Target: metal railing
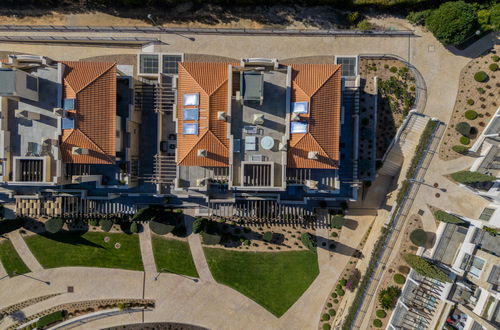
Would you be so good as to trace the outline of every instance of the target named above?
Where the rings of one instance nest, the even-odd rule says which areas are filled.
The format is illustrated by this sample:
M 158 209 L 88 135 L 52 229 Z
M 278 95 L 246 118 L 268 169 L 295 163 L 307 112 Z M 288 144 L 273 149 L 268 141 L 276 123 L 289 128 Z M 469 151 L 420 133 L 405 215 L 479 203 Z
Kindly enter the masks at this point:
M 127 45 L 136 45 L 141 46 L 148 43 L 160 41 L 156 38 L 138 37 L 100 37 L 78 36 L 6 36 L 0 36 L 0 41 L 7 42 L 20 42 L 43 43 L 71 43 L 90 44 L 88 43 L 97 44 Z
M 217 34 L 240 35 L 287 35 L 291 36 L 295 35 L 302 36 L 378 36 L 387 37 L 414 36 L 414 31 L 410 30 L 355 30 L 323 29 L 314 30 L 306 29 L 257 29 L 235 28 L 192 28 L 170 27 L 148 26 L 73 26 L 51 25 L 0 25 L 0 31 L 22 31 L 45 32 L 99 32 L 104 33 L 108 32 L 119 33 L 151 33 L 174 34 L 180 33 L 191 34 Z

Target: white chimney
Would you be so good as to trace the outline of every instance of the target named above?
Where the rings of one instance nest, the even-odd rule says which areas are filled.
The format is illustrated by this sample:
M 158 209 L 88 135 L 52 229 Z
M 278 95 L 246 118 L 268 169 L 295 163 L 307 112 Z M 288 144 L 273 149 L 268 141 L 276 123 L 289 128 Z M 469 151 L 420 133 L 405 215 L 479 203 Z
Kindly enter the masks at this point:
M 226 116 L 225 112 L 221 111 L 220 110 L 217 114 L 217 116 L 218 120 L 225 121 L 226 121 Z
M 73 154 L 82 155 L 87 155 L 89 152 L 89 150 L 85 148 L 75 147 L 72 148 L 72 152 Z
M 295 113 L 292 113 L 291 117 L 291 121 L 297 122 L 300 121 L 300 117 L 299 114 Z
M 197 152 L 197 156 L 200 157 L 207 157 L 207 150 L 205 149 L 198 149 Z
M 308 159 L 317 160 L 318 158 L 319 153 L 316 151 L 309 151 L 308 154 Z

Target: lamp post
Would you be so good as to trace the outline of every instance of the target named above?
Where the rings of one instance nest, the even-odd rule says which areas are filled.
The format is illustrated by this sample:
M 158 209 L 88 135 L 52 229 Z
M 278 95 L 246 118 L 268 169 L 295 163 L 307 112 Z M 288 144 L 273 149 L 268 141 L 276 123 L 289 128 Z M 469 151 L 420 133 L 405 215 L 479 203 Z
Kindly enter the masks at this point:
M 25 274 L 17 274 L 16 270 L 15 272 L 14 270 L 13 275 L 18 275 L 26 277 L 43 283 L 47 285 L 49 285 L 52 283 L 49 281 L 45 281 L 40 279 L 34 278 L 36 277 L 29 276 Z
M 172 272 L 165 268 L 161 268 L 158 273 L 154 278 L 155 281 L 157 281 L 162 272 L 163 273 L 168 273 L 180 276 L 191 280 L 196 283 L 197 281 L 198 283 L 198 279 L 187 276 L 180 274 L 176 274 Z

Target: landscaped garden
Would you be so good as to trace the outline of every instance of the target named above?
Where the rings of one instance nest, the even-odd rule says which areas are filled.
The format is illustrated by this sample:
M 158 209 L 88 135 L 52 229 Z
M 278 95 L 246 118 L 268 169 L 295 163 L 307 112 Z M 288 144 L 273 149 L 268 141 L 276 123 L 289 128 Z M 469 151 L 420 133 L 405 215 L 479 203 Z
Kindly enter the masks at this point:
M 6 272 L 9 276 L 14 276 L 17 274 L 22 274 L 30 272 L 30 270 L 25 264 L 18 254 L 11 242 L 7 239 L 3 240 L 0 240 L 0 260 Z
M 204 252 L 212 274 L 217 282 L 228 286 L 242 293 L 261 305 L 278 317 L 285 313 L 310 285 L 319 273 L 316 253 L 311 251 L 262 252 L 264 253 L 233 251 L 215 248 L 205 248 Z
M 500 74 L 498 70 L 498 66 L 500 59 L 497 54 L 500 49 L 500 46 L 496 46 L 491 51 L 486 54 L 471 61 L 462 71 L 460 75 L 459 90 L 451 119 L 444 135 L 440 150 L 440 157 L 444 159 L 454 159 L 459 157 L 463 154 L 467 154 L 469 149 L 480 135 L 485 128 L 500 105 L 498 97 L 500 94 Z
M 173 239 L 164 238 L 159 236 L 153 236 L 152 241 L 154 256 L 157 270 L 165 272 L 185 275 L 193 277 L 198 277 L 198 275 L 188 243 L 184 241 Z
M 139 239 L 137 235 L 130 235 L 118 233 L 86 232 L 76 232 L 62 231 L 55 234 L 48 234 L 32 235 L 25 237 L 25 241 L 34 255 L 44 268 L 50 268 L 74 266 L 98 267 L 109 268 L 118 268 L 132 270 L 143 270 L 143 266 L 139 244 Z

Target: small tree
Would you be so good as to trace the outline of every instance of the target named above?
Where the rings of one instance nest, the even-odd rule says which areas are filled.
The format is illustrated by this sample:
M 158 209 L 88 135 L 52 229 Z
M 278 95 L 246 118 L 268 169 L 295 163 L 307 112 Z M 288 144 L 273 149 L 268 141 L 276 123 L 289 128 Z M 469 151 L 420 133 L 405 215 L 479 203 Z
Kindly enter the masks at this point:
M 109 219 L 101 219 L 99 223 L 101 228 L 103 231 L 108 232 L 110 231 L 113 225 L 113 221 Z
M 447 275 L 441 270 L 436 266 L 432 264 L 425 259 L 419 256 L 412 254 L 405 254 L 404 259 L 409 266 L 413 268 L 416 272 L 423 276 L 424 276 L 438 280 L 442 282 L 451 282 Z
M 468 123 L 464 122 L 460 122 L 455 126 L 455 130 L 464 136 L 470 135 L 471 127 Z
M 378 296 L 379 302 L 382 308 L 386 310 L 391 310 L 395 307 L 398 298 L 401 293 L 401 289 L 398 287 L 394 286 L 390 286 L 380 291 Z
M 432 12 L 426 20 L 426 26 L 440 42 L 446 45 L 460 45 L 471 37 L 475 32 L 478 27 L 477 17 L 474 5 L 460 1 L 453 2 L 447 2 L 443 4 L 437 9 Z
M 309 233 L 303 233 L 300 238 L 301 242 L 305 245 L 304 246 L 308 248 L 309 250 L 314 251 L 316 250 L 317 244 L 315 239 L 313 235 Z
M 436 220 L 443 222 L 457 224 L 464 223 L 464 221 L 457 217 L 446 212 L 441 210 L 438 210 L 433 213 L 433 214 Z
M 265 232 L 262 239 L 267 242 L 271 242 L 273 238 L 273 233 L 271 232 Z
M 410 239 L 413 244 L 420 247 L 425 247 L 427 240 L 427 235 L 425 231 L 421 229 L 414 229 L 410 234 Z
M 460 183 L 465 184 L 471 184 L 485 182 L 495 181 L 497 178 L 494 176 L 478 172 L 468 171 L 461 171 L 451 174 L 452 179 Z
M 192 226 L 193 233 L 199 233 L 204 230 L 204 229 L 206 225 L 207 221 L 205 218 L 198 217 L 194 220 L 193 224 L 193 228 Z
M 64 221 L 60 218 L 52 218 L 45 222 L 45 230 L 50 233 L 54 234 L 58 232 L 63 229 Z

